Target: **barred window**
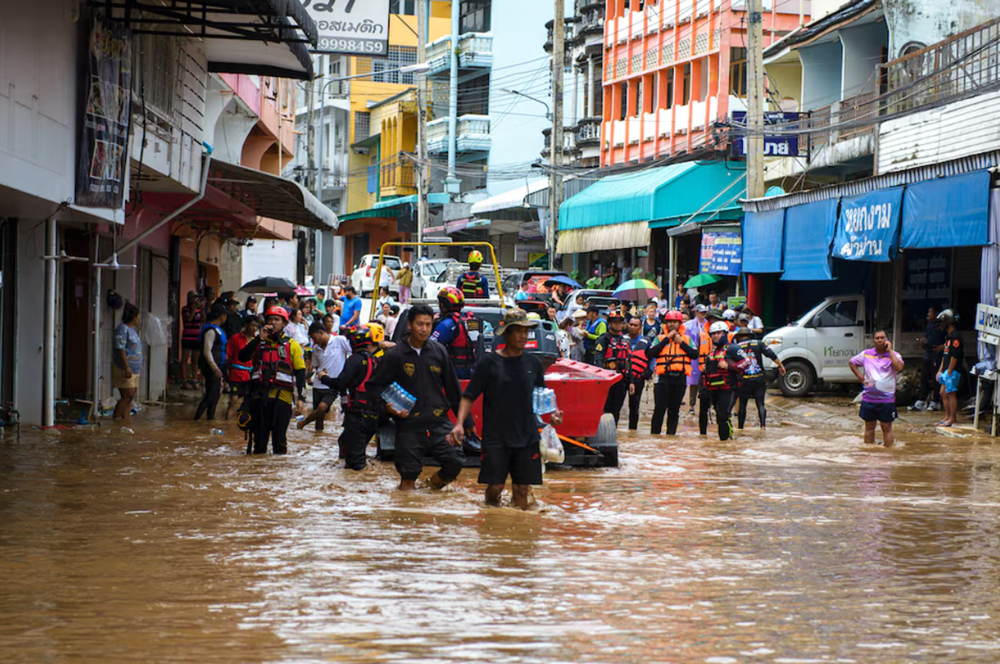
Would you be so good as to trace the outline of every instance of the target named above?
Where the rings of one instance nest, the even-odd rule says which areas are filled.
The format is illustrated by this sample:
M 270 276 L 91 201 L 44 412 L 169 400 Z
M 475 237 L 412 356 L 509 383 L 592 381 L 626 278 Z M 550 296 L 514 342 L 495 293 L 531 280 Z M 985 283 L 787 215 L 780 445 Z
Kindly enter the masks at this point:
M 391 0 L 390 5 L 390 14 L 405 15 L 416 15 L 416 0 Z
M 177 80 L 177 41 L 171 37 L 160 35 L 137 35 L 135 39 L 137 63 L 133 80 L 133 89 L 138 98 L 148 107 L 166 118 L 170 118 L 173 112 L 175 95 L 175 84 Z
M 370 112 L 365 112 L 359 111 L 355 113 L 354 140 L 355 143 L 365 140 L 370 137 Z
M 417 60 L 417 47 L 389 45 L 388 56 L 384 58 L 369 58 L 361 57 L 357 58 L 357 74 L 373 74 L 363 79 L 376 82 L 409 85 L 413 85 L 415 81 L 415 74 L 395 71 L 404 66 L 416 64 Z

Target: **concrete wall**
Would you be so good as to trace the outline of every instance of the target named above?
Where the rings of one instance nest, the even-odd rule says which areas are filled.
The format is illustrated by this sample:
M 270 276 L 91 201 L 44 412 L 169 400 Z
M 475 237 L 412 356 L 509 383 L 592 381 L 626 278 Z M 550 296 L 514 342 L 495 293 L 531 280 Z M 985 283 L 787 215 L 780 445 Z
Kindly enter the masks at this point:
M 803 65 L 802 110 L 812 110 L 840 100 L 842 75 L 842 44 L 838 42 L 819 44 L 798 49 Z
M 841 87 L 843 100 L 865 93 L 874 92 L 878 84 L 877 68 L 882 58 L 882 49 L 888 45 L 888 33 L 885 23 L 879 22 L 840 30 L 840 34 L 843 50 L 843 63 Z
M 41 423 L 41 406 L 43 386 L 43 352 L 45 263 L 40 257 L 44 255 L 45 241 L 45 224 L 33 219 L 19 219 L 17 237 L 16 340 L 14 400 L 23 422 L 34 424 Z
M 906 46 L 914 42 L 928 46 L 1000 15 L 1000 0 L 883 0 L 883 6 L 890 33 L 889 53 L 891 59 L 899 57 Z

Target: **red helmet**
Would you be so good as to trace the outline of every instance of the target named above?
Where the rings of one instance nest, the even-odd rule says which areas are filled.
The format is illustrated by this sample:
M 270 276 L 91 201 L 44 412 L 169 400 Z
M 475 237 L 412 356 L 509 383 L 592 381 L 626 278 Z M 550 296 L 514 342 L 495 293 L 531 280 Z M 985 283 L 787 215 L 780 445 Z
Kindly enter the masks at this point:
M 272 306 L 266 310 L 265 315 L 265 319 L 270 316 L 278 316 L 284 319 L 286 323 L 289 321 L 289 315 L 286 309 L 282 307 L 278 306 Z
M 664 321 L 674 321 L 683 322 L 683 317 L 680 311 L 676 310 L 671 310 L 666 313 L 664 317 Z
M 438 298 L 442 312 L 459 311 L 464 307 L 464 295 L 459 289 L 449 286 L 441 290 L 438 294 Z
M 357 349 L 371 343 L 375 343 L 371 328 L 365 327 L 350 326 L 346 328 L 342 328 L 340 333 L 346 337 L 351 344 L 353 349 Z

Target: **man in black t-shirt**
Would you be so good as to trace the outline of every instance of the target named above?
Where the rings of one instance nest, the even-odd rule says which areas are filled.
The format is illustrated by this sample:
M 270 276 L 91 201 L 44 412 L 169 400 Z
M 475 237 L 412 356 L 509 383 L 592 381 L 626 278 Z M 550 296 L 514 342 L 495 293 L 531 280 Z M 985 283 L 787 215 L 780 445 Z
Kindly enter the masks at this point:
M 463 395 L 456 418 L 456 424 L 448 436 L 452 445 L 460 445 L 465 436 L 465 422 L 476 399 L 483 394 L 482 463 L 478 482 L 486 485 L 486 504 L 498 506 L 507 477 L 511 476 L 513 493 L 512 505 L 524 510 L 529 506 L 530 485 L 542 485 L 542 462 L 539 446 L 538 422 L 532 406 L 533 389 L 545 387 L 544 370 L 538 357 L 524 353 L 529 331 L 539 323 L 528 319 L 524 310 L 513 309 L 506 312 L 499 331 L 504 337 L 504 345 L 494 353 L 485 354 L 477 363 L 473 376 Z M 551 413 L 551 423 L 558 426 L 562 421 L 562 411 Z
M 938 374 L 938 380 L 941 384 L 942 402 L 944 407 L 945 417 L 936 425 L 950 427 L 955 423 L 957 415 L 957 397 L 964 360 L 964 343 L 957 329 L 955 315 L 951 309 L 946 309 L 938 315 L 937 319 L 946 335 L 940 370 Z

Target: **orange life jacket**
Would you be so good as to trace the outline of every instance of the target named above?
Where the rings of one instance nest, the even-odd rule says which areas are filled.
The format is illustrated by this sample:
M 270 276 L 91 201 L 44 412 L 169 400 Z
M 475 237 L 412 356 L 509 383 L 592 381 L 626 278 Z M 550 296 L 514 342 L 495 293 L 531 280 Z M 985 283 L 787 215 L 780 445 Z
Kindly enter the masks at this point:
M 672 341 L 664 348 L 656 359 L 655 371 L 657 375 L 662 375 L 666 373 L 683 373 L 688 377 L 691 373 L 691 363 L 690 359 L 683 349 L 678 341 Z M 690 345 L 690 339 L 681 332 L 681 343 Z M 658 342 L 661 342 L 668 336 L 663 334 L 658 337 Z

